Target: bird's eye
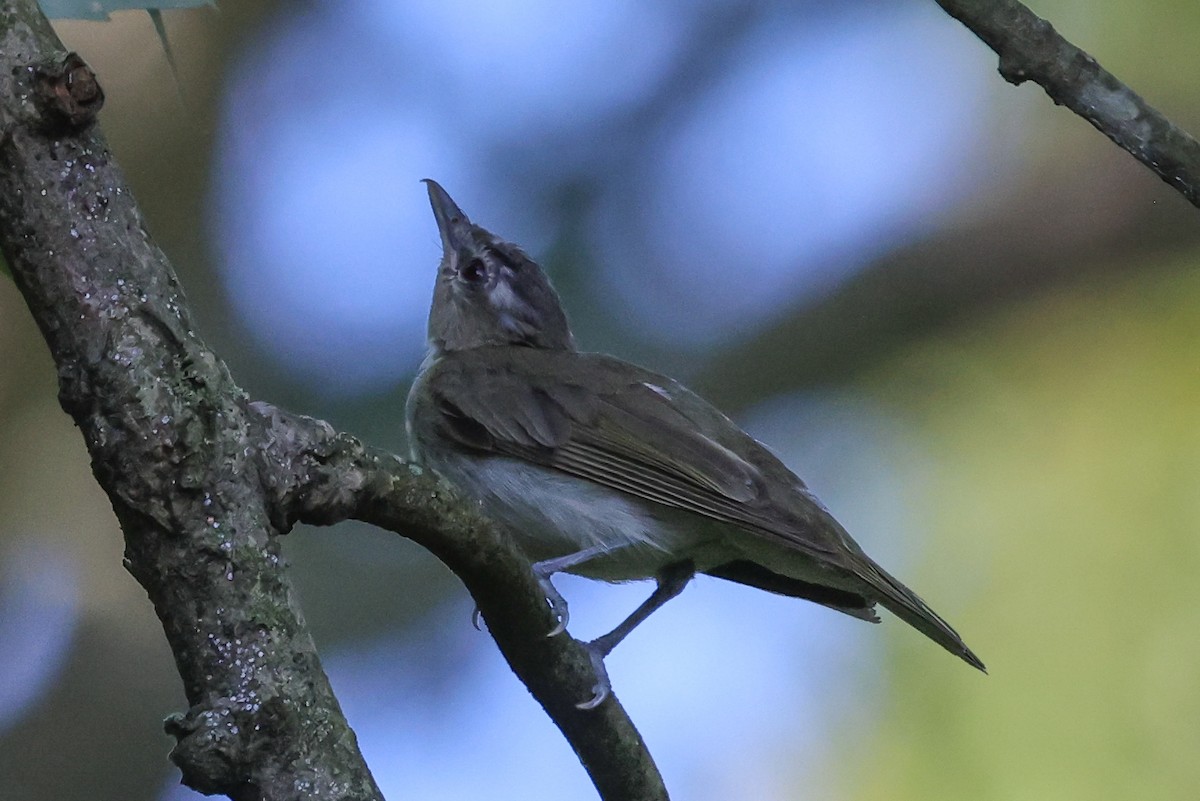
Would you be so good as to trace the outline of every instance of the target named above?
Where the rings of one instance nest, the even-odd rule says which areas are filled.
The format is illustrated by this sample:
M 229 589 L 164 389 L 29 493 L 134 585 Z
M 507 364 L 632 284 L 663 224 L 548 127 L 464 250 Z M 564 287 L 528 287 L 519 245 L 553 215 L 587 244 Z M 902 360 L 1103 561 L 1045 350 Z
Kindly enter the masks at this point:
M 460 275 L 462 279 L 469 283 L 474 284 L 480 283 L 486 278 L 487 272 L 486 266 L 481 258 L 473 258 L 460 269 Z

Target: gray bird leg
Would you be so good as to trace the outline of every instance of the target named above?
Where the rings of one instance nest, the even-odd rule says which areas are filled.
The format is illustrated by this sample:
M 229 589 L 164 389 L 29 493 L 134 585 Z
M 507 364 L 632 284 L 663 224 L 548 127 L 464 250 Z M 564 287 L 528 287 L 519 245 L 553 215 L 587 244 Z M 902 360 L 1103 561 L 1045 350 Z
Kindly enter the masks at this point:
M 637 626 L 644 621 L 655 611 L 680 593 L 695 574 L 695 566 L 690 560 L 666 566 L 658 575 L 656 590 L 633 612 L 610 632 L 586 644 L 597 679 L 592 699 L 575 705 L 582 710 L 595 709 L 611 694 L 611 685 L 604 662 L 605 657 Z
M 568 604 L 549 579 L 553 574 L 565 571 L 584 563 L 595 557 L 611 552 L 614 549 L 603 546 L 593 546 L 571 554 L 541 561 L 532 565 L 532 569 L 551 608 L 558 620 L 557 624 L 546 636 L 551 637 L 566 631 L 569 620 L 569 611 Z
M 534 563 L 532 569 L 552 611 L 558 621 L 552 630 L 547 633 L 547 637 L 555 636 L 565 631 L 569 621 L 569 608 L 567 603 L 551 582 L 550 577 L 556 573 L 567 571 L 596 557 L 613 552 L 614 548 L 597 545 L 560 557 L 553 558 Z M 480 631 L 481 614 L 477 605 L 472 612 L 472 625 Z

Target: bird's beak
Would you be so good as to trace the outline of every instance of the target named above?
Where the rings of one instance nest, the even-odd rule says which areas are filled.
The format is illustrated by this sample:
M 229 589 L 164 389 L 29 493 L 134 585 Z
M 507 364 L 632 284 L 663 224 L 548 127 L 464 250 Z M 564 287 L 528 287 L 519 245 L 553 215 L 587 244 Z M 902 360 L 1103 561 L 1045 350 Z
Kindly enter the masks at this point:
M 432 209 L 440 232 L 445 254 L 456 252 L 469 242 L 468 232 L 470 221 L 444 189 L 433 179 L 422 179 L 426 183 Z

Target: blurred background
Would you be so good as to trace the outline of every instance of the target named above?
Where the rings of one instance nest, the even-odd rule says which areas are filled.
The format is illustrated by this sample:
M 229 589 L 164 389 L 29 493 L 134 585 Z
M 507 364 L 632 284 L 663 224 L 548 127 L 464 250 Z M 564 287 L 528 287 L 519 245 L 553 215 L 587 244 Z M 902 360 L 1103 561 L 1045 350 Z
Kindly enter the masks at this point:
M 953 623 L 992 671 L 982 677 L 890 616 L 877 628 L 814 606 L 701 577 L 608 660 L 612 681 L 679 799 L 1194 799 L 1200 782 L 1200 616 L 1190 594 L 1200 565 L 1200 212 L 1032 84 L 1015 89 L 997 76 L 995 56 L 930 1 L 805 2 L 600 0 L 252 2 L 225 0 L 218 8 L 164 13 L 179 70 L 177 83 L 146 13 L 56 25 L 64 40 L 97 70 L 108 96 L 101 124 L 189 294 L 198 326 L 247 391 L 404 453 L 403 400 L 420 359 L 439 241 L 420 178 L 436 177 L 472 218 L 538 256 L 563 294 L 580 343 L 673 374 L 724 408 L 806 478 L 865 548 Z M 122 538 L 69 418 L 57 407 L 55 369 L 14 285 L 0 281 L 0 799 L 195 800 L 170 765 L 160 719 L 185 706 L 179 680 L 150 603 L 121 566 Z M 402 538 L 358 525 L 294 531 L 284 548 L 334 687 L 389 798 L 591 799 L 595 794 L 573 754 L 471 620 L 467 593 L 437 561 Z M 1043 0 L 1032 8 L 1185 128 L 1200 132 L 1200 5 L 1182 0 Z M 561 578 L 578 638 L 604 633 L 646 595 L 648 585 L 611 586 Z

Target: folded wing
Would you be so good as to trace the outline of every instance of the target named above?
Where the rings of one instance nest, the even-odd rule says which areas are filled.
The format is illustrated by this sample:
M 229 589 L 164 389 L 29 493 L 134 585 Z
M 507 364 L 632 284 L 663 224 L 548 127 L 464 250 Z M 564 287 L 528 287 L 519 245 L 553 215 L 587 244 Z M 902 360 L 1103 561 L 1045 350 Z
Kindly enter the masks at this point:
M 841 549 L 816 533 L 786 524 L 790 516 L 776 505 L 776 498 L 794 496 L 793 484 L 803 490 L 803 484 L 762 447 L 711 406 L 670 379 L 642 370 L 598 355 L 532 350 L 522 356 L 528 363 L 519 371 L 492 370 L 484 352 L 457 353 L 429 378 L 440 415 L 442 433 L 464 448 L 527 460 L 648 500 L 741 527 L 814 553 L 835 554 Z M 588 386 L 574 380 L 582 359 L 588 360 Z M 789 486 L 772 488 L 770 483 L 782 481 Z M 573 359 L 569 372 L 563 356 Z

